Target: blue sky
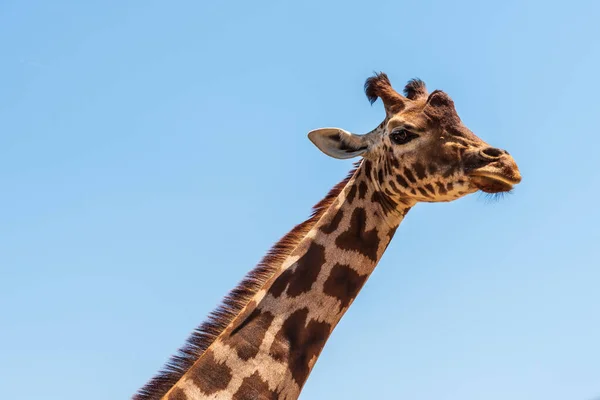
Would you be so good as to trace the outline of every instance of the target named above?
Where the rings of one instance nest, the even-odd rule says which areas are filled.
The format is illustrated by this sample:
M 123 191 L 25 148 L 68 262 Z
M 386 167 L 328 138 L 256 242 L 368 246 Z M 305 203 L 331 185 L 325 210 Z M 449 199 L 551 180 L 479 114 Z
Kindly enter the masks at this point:
M 214 307 L 279 237 L 309 214 L 310 207 L 350 170 L 352 162 L 329 159 L 310 144 L 305 133 L 320 126 L 338 126 L 363 134 L 384 118 L 381 103 L 369 106 L 361 87 L 373 70 L 386 71 L 397 87 L 416 76 L 451 95 L 464 122 L 489 144 L 508 149 L 518 162 L 524 179 L 512 195 L 494 204 L 475 194 L 450 204 L 420 204 L 409 214 L 374 274 L 333 334 L 303 391 L 302 399 L 386 399 L 587 400 L 600 395 L 600 291 L 598 117 L 600 106 L 600 3 L 592 1 L 551 2 L 541 1 L 302 2 L 108 1 L 1 1 L 0 7 L 0 386 L 5 399 L 126 399 L 152 376 Z

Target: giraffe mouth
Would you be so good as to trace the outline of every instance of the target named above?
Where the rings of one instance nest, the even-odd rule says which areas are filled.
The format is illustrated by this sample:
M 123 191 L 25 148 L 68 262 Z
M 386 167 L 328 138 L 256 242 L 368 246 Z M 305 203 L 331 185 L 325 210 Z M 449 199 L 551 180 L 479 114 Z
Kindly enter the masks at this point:
M 521 180 L 503 174 L 488 172 L 490 171 L 473 172 L 470 177 L 471 183 L 478 189 L 487 193 L 495 193 L 508 192 L 512 190 L 514 185 L 518 184 Z

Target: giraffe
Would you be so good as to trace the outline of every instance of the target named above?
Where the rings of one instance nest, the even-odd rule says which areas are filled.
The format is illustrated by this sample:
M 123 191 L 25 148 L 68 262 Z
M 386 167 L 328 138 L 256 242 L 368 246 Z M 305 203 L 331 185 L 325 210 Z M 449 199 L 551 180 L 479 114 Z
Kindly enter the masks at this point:
M 265 399 L 297 399 L 328 338 L 373 271 L 407 212 L 418 202 L 448 202 L 478 191 L 494 194 L 508 192 L 522 180 L 519 169 L 509 152 L 490 146 L 469 130 L 461 121 L 449 96 L 439 89 L 429 93 L 421 79 L 412 79 L 405 85 L 403 95 L 394 90 L 386 74 L 378 73 L 366 80 L 364 90 L 372 105 L 379 97 L 383 103 L 386 115 L 382 123 L 368 134 L 354 134 L 340 128 L 321 128 L 309 132 L 308 138 L 321 152 L 338 159 L 360 158 L 346 178 L 332 189 L 313 209 L 312 215 L 277 242 L 264 258 L 224 300 L 222 306 L 212 313 L 207 321 L 194 331 L 186 344 L 164 369 L 133 396 L 134 400 Z

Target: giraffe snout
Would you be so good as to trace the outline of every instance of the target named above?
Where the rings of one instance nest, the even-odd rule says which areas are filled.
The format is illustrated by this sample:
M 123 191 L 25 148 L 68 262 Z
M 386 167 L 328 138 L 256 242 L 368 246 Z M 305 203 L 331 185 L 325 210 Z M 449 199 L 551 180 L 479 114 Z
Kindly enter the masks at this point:
M 470 178 L 472 184 L 479 189 L 486 192 L 494 193 L 510 191 L 515 185 L 521 182 L 522 178 L 521 174 L 514 158 L 506 151 L 501 149 L 490 147 L 485 148 L 472 152 L 465 157 L 465 171 Z

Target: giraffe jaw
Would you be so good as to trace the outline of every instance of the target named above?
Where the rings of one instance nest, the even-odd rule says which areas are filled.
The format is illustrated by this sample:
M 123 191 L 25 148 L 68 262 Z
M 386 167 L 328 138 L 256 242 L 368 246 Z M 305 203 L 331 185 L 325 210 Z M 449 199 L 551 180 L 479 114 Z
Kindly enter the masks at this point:
M 505 175 L 500 173 L 488 171 L 475 171 L 470 174 L 470 182 L 478 189 L 487 193 L 495 193 L 508 192 L 512 190 L 514 185 L 518 184 L 521 180 L 520 177 L 516 178 Z

